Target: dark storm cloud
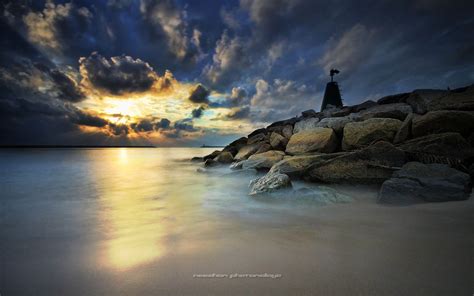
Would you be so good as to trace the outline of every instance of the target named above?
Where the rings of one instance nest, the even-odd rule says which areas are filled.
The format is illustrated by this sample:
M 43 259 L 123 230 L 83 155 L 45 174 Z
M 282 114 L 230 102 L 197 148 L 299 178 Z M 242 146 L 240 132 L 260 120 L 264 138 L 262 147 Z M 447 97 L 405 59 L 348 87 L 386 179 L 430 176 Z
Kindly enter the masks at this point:
M 142 119 L 136 123 L 132 123 L 130 126 L 131 130 L 132 129 L 136 132 L 142 132 L 161 131 L 166 130 L 170 128 L 170 124 L 171 122 L 167 118 L 163 118 L 158 120 L 156 119 Z
M 157 79 L 156 74 L 151 66 L 147 63 L 139 59 L 134 59 L 129 56 L 119 56 L 106 58 L 95 52 L 88 57 L 79 59 L 79 62 L 81 75 L 94 87 L 107 92 L 111 94 L 118 95 L 126 93 L 143 92 L 149 90 Z
M 109 122 L 106 120 L 100 117 L 80 110 L 76 110 L 75 112 L 70 115 L 71 119 L 71 122 L 76 123 L 74 124 L 81 125 L 95 127 L 102 127 L 106 126 Z
M 56 86 L 59 91 L 59 98 L 64 99 L 62 100 L 73 102 L 77 102 L 81 101 L 85 99 L 85 95 L 80 89 L 76 81 L 71 78 L 62 72 L 56 69 L 49 71 L 49 74 Z
M 192 110 L 192 117 L 195 118 L 200 118 L 202 116 L 205 109 L 205 107 L 201 106 L 197 108 Z
M 202 85 L 200 84 L 198 84 L 191 92 L 189 98 L 188 98 L 191 102 L 196 103 L 205 103 L 205 104 L 209 103 L 208 97 L 210 93 L 210 91 Z

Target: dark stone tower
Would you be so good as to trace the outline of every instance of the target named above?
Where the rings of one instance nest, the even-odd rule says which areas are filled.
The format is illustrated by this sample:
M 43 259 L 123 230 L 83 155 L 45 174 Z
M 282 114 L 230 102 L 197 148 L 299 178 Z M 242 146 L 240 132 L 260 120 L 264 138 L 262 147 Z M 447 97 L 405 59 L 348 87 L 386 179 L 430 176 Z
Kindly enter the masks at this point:
M 327 108 L 327 105 L 330 105 L 338 107 L 342 107 L 343 105 L 339 88 L 337 82 L 333 81 L 333 78 L 334 74 L 338 74 L 339 70 L 335 69 L 331 69 L 330 71 L 331 81 L 327 83 L 324 96 L 321 107 L 321 111 L 322 111 Z

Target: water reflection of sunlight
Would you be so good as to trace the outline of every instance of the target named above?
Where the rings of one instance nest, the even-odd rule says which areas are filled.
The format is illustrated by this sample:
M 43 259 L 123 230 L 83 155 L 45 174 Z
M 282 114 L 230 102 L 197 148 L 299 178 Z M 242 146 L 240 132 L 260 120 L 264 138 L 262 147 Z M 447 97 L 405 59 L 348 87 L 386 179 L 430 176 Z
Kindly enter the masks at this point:
M 100 168 L 108 176 L 102 179 L 102 192 L 101 199 L 103 203 L 102 219 L 108 234 L 103 260 L 106 265 L 118 270 L 126 270 L 159 258 L 164 253 L 164 246 L 163 239 L 166 234 L 164 226 L 161 222 L 160 211 L 155 209 L 163 208 L 162 200 L 152 198 L 149 185 L 146 181 L 156 176 L 144 177 L 142 170 L 146 160 L 139 157 L 130 157 L 126 148 L 110 150 L 110 157 L 116 160 L 107 162 L 111 167 Z

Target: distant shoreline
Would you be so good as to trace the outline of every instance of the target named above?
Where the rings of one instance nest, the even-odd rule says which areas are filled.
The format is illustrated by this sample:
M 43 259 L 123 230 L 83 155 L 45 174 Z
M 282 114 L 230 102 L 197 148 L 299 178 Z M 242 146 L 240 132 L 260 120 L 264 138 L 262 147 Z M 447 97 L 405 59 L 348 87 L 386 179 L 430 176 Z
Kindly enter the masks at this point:
M 5 145 L 1 146 L 0 144 L 0 149 L 43 149 L 45 148 L 50 149 L 54 148 L 55 149 L 66 149 L 70 148 L 74 149 L 81 148 L 221 148 L 225 146 L 205 146 L 207 145 L 199 146 L 184 146 L 168 147 L 170 146 L 162 147 L 150 145 L 129 146 L 119 145 Z
M 5 146 L 0 146 L 0 149 L 9 149 L 16 148 L 22 149 L 41 148 L 158 148 L 155 146 L 134 146 L 112 145 L 3 145 Z

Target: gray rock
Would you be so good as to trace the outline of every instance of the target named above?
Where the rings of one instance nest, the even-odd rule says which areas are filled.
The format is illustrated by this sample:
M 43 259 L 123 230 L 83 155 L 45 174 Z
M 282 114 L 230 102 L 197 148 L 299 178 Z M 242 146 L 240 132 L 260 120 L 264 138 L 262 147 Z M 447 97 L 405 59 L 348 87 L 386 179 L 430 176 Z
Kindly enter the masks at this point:
M 306 118 L 309 117 L 317 117 L 317 112 L 315 110 L 311 109 L 307 110 L 302 112 L 302 116 Z
M 256 150 L 255 154 L 263 153 L 268 151 L 272 149 L 271 145 L 265 142 L 263 143 L 261 143 L 261 145 L 257 151 Z
M 204 167 L 213 167 L 218 165 L 219 163 L 216 161 L 212 159 L 207 159 L 204 163 Z
M 340 117 L 324 118 L 315 126 L 325 128 L 331 128 L 338 134 L 342 134 L 344 128 L 347 123 L 359 121 L 361 119 L 354 115 L 347 115 L 349 116 Z
M 398 145 L 399 148 L 409 154 L 411 158 L 423 162 L 440 162 L 447 163 L 441 159 L 443 157 L 457 159 L 461 161 L 473 156 L 473 150 L 467 141 L 458 133 L 443 133 L 441 134 L 434 134 L 410 140 Z
M 203 157 L 203 161 L 205 161 L 209 159 L 213 159 L 218 156 L 221 152 L 222 151 L 216 150 L 214 151 L 210 154 L 207 155 Z
M 191 162 L 203 162 L 204 160 L 204 158 L 202 157 L 193 157 L 191 160 Z
M 240 161 L 234 162 L 230 165 L 230 169 L 233 170 L 238 170 L 242 169 L 243 165 L 243 164 L 245 160 Z
M 301 188 L 293 191 L 291 195 L 292 199 L 300 200 L 304 200 L 313 202 L 319 205 L 326 205 L 338 203 L 347 203 L 353 200 L 350 196 L 340 193 L 336 190 L 326 186 L 319 186 L 316 188 Z
M 242 137 L 232 142 L 223 149 L 223 151 L 227 151 L 229 152 L 234 156 L 237 154 L 240 149 L 241 148 L 247 144 L 248 139 L 246 137 Z
M 249 138 L 250 138 L 256 135 L 261 133 L 266 134 L 267 132 L 266 128 L 262 128 L 255 130 L 246 137 Z
M 457 132 L 466 137 L 474 130 L 474 112 L 456 111 L 431 111 L 423 115 L 418 117 L 413 120 L 412 131 L 414 137 L 418 137 L 436 133 L 453 132 Z
M 377 105 L 368 109 L 359 112 L 360 117 L 364 120 L 374 118 L 391 118 L 400 120 L 404 120 L 408 114 L 412 113 L 413 111 L 411 106 L 407 104 L 403 103 L 396 103 L 392 104 Z
M 288 139 L 279 134 L 275 132 L 273 132 L 270 137 L 270 143 L 271 147 L 275 149 L 284 150 L 288 141 Z
M 377 103 L 371 100 L 368 100 L 364 102 L 353 106 L 352 107 L 351 106 L 352 112 L 360 112 L 360 111 L 374 107 L 378 105 Z
M 338 148 L 339 142 L 337 137 L 335 133 L 332 129 L 326 128 L 316 128 L 304 131 L 293 134 L 288 143 L 286 147 L 286 153 L 294 155 L 315 152 L 329 153 L 333 152 Z
M 399 93 L 401 94 L 391 95 L 383 97 L 376 102 L 381 105 L 384 104 L 403 103 L 405 103 L 407 98 L 409 97 L 410 93 Z
M 267 173 L 265 176 L 252 180 L 249 185 L 250 189 L 249 195 L 256 195 L 274 192 L 283 189 L 292 187 L 291 181 L 288 175 L 277 173 Z
M 214 160 L 220 163 L 232 163 L 234 159 L 231 153 L 227 151 L 224 151 L 220 153 Z
M 224 174 L 225 177 L 229 177 L 244 176 L 250 176 L 257 175 L 258 171 L 255 169 L 239 169 L 241 170 L 236 170 L 229 173 Z
M 389 118 L 373 118 L 360 122 L 355 122 L 347 123 L 344 128 L 343 134 L 342 149 L 347 150 L 356 149 L 367 146 L 375 142 L 380 140 L 392 142 L 402 123 L 400 120 Z
M 262 133 L 258 133 L 260 134 L 253 135 L 253 136 L 248 138 L 247 144 L 250 145 L 258 142 L 265 141 L 266 137 L 266 134 Z
M 442 97 L 446 96 L 450 92 L 443 90 L 420 89 L 414 91 L 410 94 L 406 100 L 406 103 L 410 105 L 413 109 L 413 111 L 419 114 L 423 114 L 427 112 L 433 108 L 428 106 L 433 103 L 431 102 L 439 100 Z
M 396 143 L 400 143 L 406 141 L 407 139 L 411 138 L 412 134 L 411 132 L 412 126 L 412 122 L 414 117 L 414 113 L 411 113 L 406 117 L 395 136 L 393 142 Z
M 444 96 L 434 98 L 426 103 L 426 111 L 447 110 L 457 110 L 474 111 L 474 87 L 471 86 L 462 92 L 449 92 Z
M 320 163 L 344 154 L 345 153 L 332 153 L 328 154 L 305 155 L 286 157 L 282 160 L 278 162 L 271 167 L 270 172 L 281 173 L 286 174 L 293 178 L 302 177 L 306 170 L 311 166 L 317 163 Z
M 295 124 L 293 131 L 294 135 L 295 134 L 299 132 L 314 129 L 319 121 L 319 120 L 320 119 L 311 117 L 312 118 L 307 118 L 300 121 L 296 123 Z
M 283 129 L 282 128 L 282 133 L 281 133 L 285 138 L 289 140 L 291 137 L 293 133 L 293 126 L 291 125 L 285 125 Z
M 409 162 L 403 166 L 400 170 L 394 173 L 392 178 L 383 183 L 377 200 L 382 203 L 395 204 L 408 204 L 423 201 L 434 202 L 463 200 L 468 199 L 471 191 L 470 175 L 464 173 L 443 164 L 424 164 L 417 162 Z
M 235 156 L 234 159 L 237 160 L 242 160 L 246 159 L 250 156 L 254 154 L 261 148 L 264 143 L 263 142 L 260 142 L 252 144 L 244 146 L 243 146 Z
M 269 169 L 276 163 L 283 159 L 285 153 L 281 151 L 273 150 L 271 150 L 266 152 L 252 155 L 248 159 L 243 162 L 242 168 L 245 169 L 253 168 L 256 169 Z
M 391 143 L 381 141 L 361 150 L 350 152 L 323 162 L 317 163 L 309 167 L 306 173 L 305 177 L 314 181 L 320 181 L 330 183 L 381 183 L 391 177 L 394 170 L 402 166 L 406 161 L 405 153 L 395 147 Z

